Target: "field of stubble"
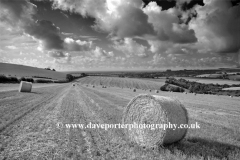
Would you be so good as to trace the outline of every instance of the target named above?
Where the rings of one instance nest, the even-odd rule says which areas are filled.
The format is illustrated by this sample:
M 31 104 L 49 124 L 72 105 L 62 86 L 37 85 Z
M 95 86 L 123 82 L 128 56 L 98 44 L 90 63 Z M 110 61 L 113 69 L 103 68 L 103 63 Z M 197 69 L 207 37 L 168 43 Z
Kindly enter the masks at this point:
M 224 96 L 183 94 L 181 93 L 163 92 L 155 93 L 140 89 L 143 85 L 145 90 L 150 86 L 153 90 L 156 84 L 152 82 L 147 83 L 139 80 L 108 79 L 104 80 L 100 78 L 80 78 L 74 87 L 72 84 L 66 84 L 41 88 L 33 88 L 32 93 L 20 93 L 15 90 L 0 92 L 0 160 L 20 160 L 63 159 L 77 159 L 81 160 L 88 159 L 112 160 L 114 159 L 149 160 L 153 159 L 160 160 L 172 160 L 191 159 L 195 160 L 204 159 L 219 159 L 240 160 L 240 98 L 236 97 L 232 98 Z M 122 129 L 110 129 L 108 130 L 98 129 L 60 128 L 56 126 L 60 122 L 64 124 L 76 124 L 101 123 L 116 124 L 121 122 L 122 115 L 124 108 L 133 97 L 143 93 L 148 94 L 154 94 L 172 97 L 179 99 L 186 107 L 189 113 L 190 119 L 190 123 L 200 122 L 200 129 L 189 129 L 185 139 L 179 143 L 161 147 L 155 150 L 142 148 L 135 144 L 129 142 Z M 100 83 L 109 84 L 108 88 L 102 88 Z M 138 88 L 136 93 L 129 87 Z M 91 85 L 95 85 L 94 89 Z

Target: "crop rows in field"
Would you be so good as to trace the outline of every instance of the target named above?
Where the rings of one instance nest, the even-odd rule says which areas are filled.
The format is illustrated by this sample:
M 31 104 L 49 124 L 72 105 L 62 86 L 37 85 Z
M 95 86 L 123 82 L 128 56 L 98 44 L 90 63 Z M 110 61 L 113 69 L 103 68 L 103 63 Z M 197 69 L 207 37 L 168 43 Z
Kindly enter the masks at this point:
M 167 92 L 160 92 L 156 94 L 160 95 L 177 98 L 185 105 L 189 113 L 190 124 L 197 122 L 202 126 L 199 130 L 189 130 L 184 140 L 178 143 L 167 146 L 152 149 L 145 149 L 129 141 L 127 136 L 122 129 L 110 129 L 106 130 L 98 128 L 93 129 L 67 128 L 58 128 L 56 124 L 61 121 L 64 124 L 88 124 L 89 122 L 100 124 L 114 124 L 121 123 L 124 108 L 135 95 L 142 93 L 146 93 L 155 94 L 155 93 L 138 89 L 134 92 L 128 88 L 122 89 L 119 87 L 108 87 L 105 89 L 98 85 L 100 80 L 103 85 L 112 86 L 134 86 L 136 82 L 140 88 L 144 83 L 146 88 L 151 82 L 143 80 L 105 77 L 88 77 L 77 80 L 84 85 L 75 85 L 69 84 L 40 88 L 34 88 L 32 93 L 20 93 L 16 91 L 4 92 L 0 92 L 0 115 L 3 127 L 0 133 L 0 159 L 12 160 L 17 159 L 33 160 L 40 159 L 51 159 L 55 160 L 62 159 L 112 159 L 125 159 L 129 160 L 140 159 L 157 160 L 161 159 L 170 160 L 188 159 L 192 160 L 203 159 L 234 159 L 239 160 L 240 154 L 239 117 L 240 113 L 239 108 L 239 103 L 240 99 L 211 95 L 202 95 L 186 94 Z M 16 115 L 20 117 L 16 121 Z M 86 84 L 91 84 L 89 88 Z M 95 89 L 91 85 L 96 85 Z
M 162 82 L 156 82 L 148 80 L 137 79 L 133 78 L 127 78 L 109 77 L 100 77 L 96 76 L 94 77 L 87 77 L 79 79 L 78 82 L 82 84 L 100 85 L 103 85 L 109 87 L 113 87 L 128 88 L 145 89 L 159 90 L 161 86 L 162 86 L 166 83 Z

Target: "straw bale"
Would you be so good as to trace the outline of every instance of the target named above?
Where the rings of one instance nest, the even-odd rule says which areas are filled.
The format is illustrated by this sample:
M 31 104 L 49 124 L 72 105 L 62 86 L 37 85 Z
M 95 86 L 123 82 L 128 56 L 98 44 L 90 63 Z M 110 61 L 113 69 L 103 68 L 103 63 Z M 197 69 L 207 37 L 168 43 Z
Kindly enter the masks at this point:
M 188 115 L 187 111 L 183 105 L 177 100 L 169 97 L 165 97 L 156 95 L 139 95 L 131 100 L 125 109 L 122 120 L 122 124 L 147 124 L 151 125 L 159 124 L 160 126 L 164 124 L 177 124 L 178 127 L 181 124 L 188 124 Z M 187 132 L 187 128 L 176 128 L 175 130 L 171 128 L 164 129 L 161 127 L 155 127 L 155 129 L 145 128 L 131 128 L 131 131 L 128 127 L 124 130 L 126 135 L 130 141 L 134 142 L 141 146 L 149 148 L 157 145 L 170 144 L 182 140 L 185 136 Z

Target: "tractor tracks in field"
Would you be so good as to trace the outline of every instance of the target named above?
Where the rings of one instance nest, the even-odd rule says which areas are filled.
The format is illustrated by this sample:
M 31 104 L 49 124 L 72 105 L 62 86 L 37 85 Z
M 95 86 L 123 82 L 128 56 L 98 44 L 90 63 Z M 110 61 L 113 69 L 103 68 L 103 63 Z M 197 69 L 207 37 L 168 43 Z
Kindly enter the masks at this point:
M 108 160 L 117 159 L 154 159 L 154 155 L 152 151 L 146 151 L 136 145 L 129 143 L 121 129 L 112 129 L 106 130 L 99 128 L 89 129 L 91 128 L 72 128 L 60 127 L 59 129 L 58 123 L 65 124 L 82 124 L 86 125 L 90 122 L 94 124 L 117 123 L 121 121 L 121 108 L 112 101 L 103 97 L 92 91 L 80 86 L 73 86 L 69 84 L 65 86 L 60 86 L 53 88 L 47 88 L 41 89 L 42 95 L 37 99 L 35 104 L 31 104 L 29 108 L 26 112 L 21 112 L 19 119 L 13 119 L 11 124 L 9 123 L 0 133 L 0 159 L 12 160 L 23 159 L 27 160 L 48 159 L 59 160 L 57 159 L 89 160 L 104 159 Z
M 88 140 L 91 142 L 93 159 L 97 159 L 101 157 L 103 159 L 131 159 L 134 157 L 145 157 L 151 159 L 157 155 L 150 151 L 145 151 L 140 147 L 136 145 L 130 144 L 124 134 L 123 129 L 110 129 L 106 130 L 97 128 L 93 129 L 86 129 L 85 132 L 89 136 Z M 122 114 L 122 110 L 117 105 L 113 105 L 111 101 L 105 100 L 92 91 L 80 86 L 74 88 L 78 94 L 81 98 L 78 101 L 84 113 L 86 122 L 89 123 L 89 122 L 93 123 L 102 124 L 116 124 L 121 123 Z
M 40 99 L 41 101 L 34 105 L 25 112 L 15 119 L 14 119 L 4 128 L 0 134 L 0 143 L 1 141 L 0 150 L 0 159 L 4 157 L 6 159 L 35 159 L 34 156 L 40 155 L 42 150 L 48 151 L 48 147 L 53 146 L 58 146 L 54 142 L 51 135 L 52 131 L 55 127 L 57 122 L 57 117 L 56 117 L 58 109 L 62 102 L 61 102 L 67 91 L 67 87 L 58 87 L 56 88 L 50 88 L 51 91 Z M 45 88 L 42 92 L 46 92 Z
M 14 107 L 10 108 L 12 107 L 6 108 L 9 110 L 2 112 L 5 114 L 10 114 L 14 113 L 16 115 L 9 115 L 9 120 L 0 127 L 0 133 L 4 131 L 4 130 L 15 122 L 19 120 L 25 116 L 38 108 L 51 102 L 53 99 L 58 93 L 59 92 L 54 93 L 53 91 L 53 94 L 45 94 L 41 96 L 32 96 L 33 93 L 29 95 L 29 92 L 28 94 L 22 93 L 26 95 L 23 96 L 25 97 L 21 97 L 21 99 L 16 98 L 16 101 L 14 98 L 13 100 L 9 102 L 4 102 L 11 106 L 11 105 Z M 20 94 L 22 94 L 21 93 L 17 93 Z

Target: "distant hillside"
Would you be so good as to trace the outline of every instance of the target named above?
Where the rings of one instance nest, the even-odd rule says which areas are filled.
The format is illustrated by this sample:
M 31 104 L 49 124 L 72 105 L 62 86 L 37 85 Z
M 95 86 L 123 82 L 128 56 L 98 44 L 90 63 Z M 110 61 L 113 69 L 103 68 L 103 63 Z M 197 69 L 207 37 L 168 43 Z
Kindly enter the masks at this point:
M 16 75 L 18 77 L 33 77 L 35 76 L 40 77 L 44 77 L 51 78 L 57 80 L 61 80 L 66 79 L 66 73 L 65 73 L 54 71 L 47 70 L 39 68 L 26 66 L 22 65 L 13 64 L 7 63 L 0 63 L 0 74 L 4 74 L 6 76 L 10 76 L 8 75 L 14 76 Z

